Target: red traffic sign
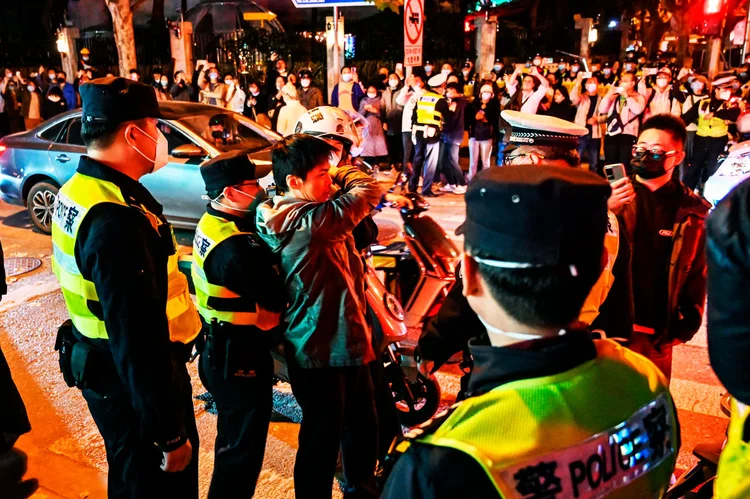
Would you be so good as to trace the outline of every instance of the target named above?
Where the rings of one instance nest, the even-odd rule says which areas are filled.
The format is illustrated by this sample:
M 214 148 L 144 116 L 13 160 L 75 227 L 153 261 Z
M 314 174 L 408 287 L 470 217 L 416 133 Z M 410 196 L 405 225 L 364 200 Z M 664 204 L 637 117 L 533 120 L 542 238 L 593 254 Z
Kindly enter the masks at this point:
M 405 36 L 408 42 L 413 45 L 421 44 L 422 33 L 424 24 L 424 13 L 423 0 L 407 0 L 404 10 L 404 28 Z

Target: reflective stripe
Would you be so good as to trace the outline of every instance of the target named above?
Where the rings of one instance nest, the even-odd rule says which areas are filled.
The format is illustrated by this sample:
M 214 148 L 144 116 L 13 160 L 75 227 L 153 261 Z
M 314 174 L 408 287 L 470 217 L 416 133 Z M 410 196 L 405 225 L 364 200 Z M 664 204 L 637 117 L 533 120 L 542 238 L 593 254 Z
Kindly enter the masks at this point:
M 227 300 L 227 308 L 232 308 L 232 299 L 239 306 L 245 305 L 238 300 L 242 297 L 226 287 L 210 283 L 203 267 L 210 253 L 224 241 L 234 236 L 249 235 L 249 233 L 240 231 L 236 224 L 225 219 L 206 213 L 201 219 L 196 229 L 193 246 L 193 254 L 194 262 L 192 266 L 193 283 L 195 287 L 199 313 L 206 322 L 216 321 L 247 326 L 254 325 L 257 321 L 257 312 L 252 312 L 245 310 L 217 310 L 208 304 L 211 298 Z
M 429 92 L 422 95 L 417 102 L 416 108 L 417 112 L 417 123 L 421 125 L 432 125 L 441 128 L 443 124 L 442 121 L 443 117 L 441 113 L 435 109 L 438 102 L 443 97 L 438 94 Z

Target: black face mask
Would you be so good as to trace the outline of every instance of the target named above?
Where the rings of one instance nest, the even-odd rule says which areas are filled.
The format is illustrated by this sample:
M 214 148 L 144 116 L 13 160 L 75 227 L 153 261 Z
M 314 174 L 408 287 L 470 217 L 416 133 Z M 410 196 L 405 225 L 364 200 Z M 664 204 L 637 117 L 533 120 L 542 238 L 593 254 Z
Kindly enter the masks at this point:
M 213 138 L 217 139 L 221 139 L 225 138 L 225 132 L 221 130 L 213 130 L 212 133 L 211 132 Z
M 630 163 L 635 173 L 642 178 L 648 180 L 658 178 L 664 176 L 667 172 L 665 168 L 666 157 L 660 160 L 654 160 L 649 157 L 648 153 L 636 156 L 633 156 Z
M 57 83 L 60 84 L 61 84 L 65 83 L 66 79 L 61 77 L 58 77 L 57 79 Z

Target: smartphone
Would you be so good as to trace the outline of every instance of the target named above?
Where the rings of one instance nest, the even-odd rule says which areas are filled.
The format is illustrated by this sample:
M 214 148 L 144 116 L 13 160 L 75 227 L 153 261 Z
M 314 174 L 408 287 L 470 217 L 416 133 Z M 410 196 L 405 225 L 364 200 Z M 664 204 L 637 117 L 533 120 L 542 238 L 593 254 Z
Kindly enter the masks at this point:
M 605 165 L 603 168 L 606 177 L 609 183 L 611 184 L 627 176 L 624 164 L 620 163 L 616 164 Z
M 545 64 L 554 64 L 554 58 L 545 58 L 544 61 Z
M 397 63 L 395 69 L 398 70 L 403 70 L 403 64 L 401 63 Z
M 351 67 L 351 71 L 353 74 L 357 74 L 357 68 L 354 66 Z
M 654 75 L 656 75 L 658 72 L 658 68 L 648 68 L 644 70 L 645 75 L 649 76 Z
M 587 79 L 592 78 L 593 74 L 592 72 L 583 72 L 582 74 L 582 78 L 585 79 Z

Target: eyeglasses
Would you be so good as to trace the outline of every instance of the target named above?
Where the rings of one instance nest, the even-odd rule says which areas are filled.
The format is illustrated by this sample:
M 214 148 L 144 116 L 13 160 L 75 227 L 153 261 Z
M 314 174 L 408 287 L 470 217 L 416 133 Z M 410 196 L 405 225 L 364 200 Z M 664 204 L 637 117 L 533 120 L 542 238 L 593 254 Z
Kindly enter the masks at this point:
M 541 159 L 545 157 L 537 153 L 523 153 L 512 155 L 505 156 L 502 163 L 506 166 L 514 164 L 525 164 L 534 163 L 534 157 Z M 529 161 L 520 161 L 525 158 L 529 158 Z
M 636 145 L 632 147 L 631 153 L 633 157 L 638 158 L 642 158 L 647 156 L 649 160 L 656 161 L 660 161 L 669 157 L 674 156 L 678 152 L 674 150 L 670 151 L 664 151 L 663 149 L 657 148 L 649 149 L 643 146 Z

